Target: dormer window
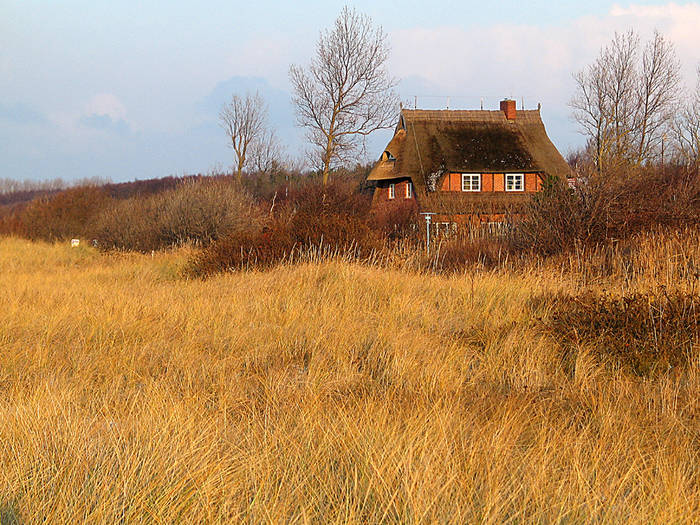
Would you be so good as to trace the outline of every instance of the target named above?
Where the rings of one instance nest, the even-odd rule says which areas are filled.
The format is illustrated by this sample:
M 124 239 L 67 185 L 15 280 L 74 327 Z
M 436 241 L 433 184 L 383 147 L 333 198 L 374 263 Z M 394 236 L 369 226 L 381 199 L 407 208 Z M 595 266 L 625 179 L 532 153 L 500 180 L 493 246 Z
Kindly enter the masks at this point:
M 388 150 L 383 153 L 384 160 L 391 161 L 395 161 L 396 159 Z

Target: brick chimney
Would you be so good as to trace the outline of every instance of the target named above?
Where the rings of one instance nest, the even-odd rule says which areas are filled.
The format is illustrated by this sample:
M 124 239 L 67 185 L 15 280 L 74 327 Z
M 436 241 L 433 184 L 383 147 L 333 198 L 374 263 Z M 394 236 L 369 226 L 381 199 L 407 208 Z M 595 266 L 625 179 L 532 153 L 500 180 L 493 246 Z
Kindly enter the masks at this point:
M 516 100 L 505 99 L 500 102 L 500 110 L 504 112 L 505 116 L 508 120 L 512 121 L 516 119 Z

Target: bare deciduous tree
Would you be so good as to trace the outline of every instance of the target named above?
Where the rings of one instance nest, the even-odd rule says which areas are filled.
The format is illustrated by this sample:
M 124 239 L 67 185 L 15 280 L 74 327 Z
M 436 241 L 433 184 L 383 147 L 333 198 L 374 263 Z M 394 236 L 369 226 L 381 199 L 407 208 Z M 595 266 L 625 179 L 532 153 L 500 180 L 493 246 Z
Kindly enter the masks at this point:
M 599 171 L 617 162 L 640 164 L 654 160 L 664 133 L 669 128 L 671 112 L 678 98 L 680 79 L 680 64 L 676 57 L 673 45 L 657 32 L 640 54 L 639 38 L 633 30 L 623 34 L 616 34 L 610 44 L 602 50 L 595 62 L 574 76 L 577 86 L 576 92 L 570 103 L 574 117 L 589 140 L 589 144 Z
M 242 176 L 242 172 L 247 163 L 249 150 L 253 144 L 260 140 L 265 132 L 267 117 L 267 108 L 260 94 L 256 93 L 255 95 L 248 94 L 243 98 L 237 95 L 233 95 L 230 103 L 224 105 L 219 114 L 220 124 L 224 129 L 230 141 L 230 145 L 235 153 L 237 178 L 240 183 Z
M 310 142 L 318 156 L 325 186 L 334 163 L 351 161 L 367 136 L 374 131 L 392 126 L 398 105 L 398 98 L 393 89 L 397 83 L 387 72 L 388 47 L 385 34 L 380 27 L 374 27 L 371 18 L 346 6 L 336 20 L 332 29 L 322 32 L 317 43 L 316 55 L 306 69 L 296 65 L 291 65 L 289 73 L 294 92 L 293 101 L 296 107 L 298 124 L 307 129 Z
M 588 137 L 590 149 L 599 170 L 603 168 L 603 160 L 609 158 L 610 142 L 609 138 L 610 130 L 610 113 L 607 107 L 608 103 L 606 93 L 608 82 L 608 75 L 601 58 L 574 76 L 577 86 L 577 91 L 570 104 L 574 111 L 574 118 L 583 129 L 582 133 Z
M 697 74 L 697 80 L 695 90 L 687 99 L 685 104 L 679 106 L 673 126 L 673 136 L 675 139 L 677 154 L 681 161 L 686 164 L 696 166 L 700 165 L 700 67 L 698 67 Z
M 273 130 L 266 130 L 259 139 L 254 141 L 250 147 L 250 163 L 252 167 L 258 174 L 265 175 L 270 175 L 273 171 L 281 169 L 284 149 Z
M 639 103 L 636 113 L 635 134 L 637 153 L 636 163 L 641 163 L 646 160 L 652 159 L 671 121 L 672 111 L 680 92 L 680 63 L 677 59 L 673 45 L 665 39 L 656 31 L 654 37 L 647 45 L 642 56 L 641 72 L 639 78 L 637 90 L 637 99 Z

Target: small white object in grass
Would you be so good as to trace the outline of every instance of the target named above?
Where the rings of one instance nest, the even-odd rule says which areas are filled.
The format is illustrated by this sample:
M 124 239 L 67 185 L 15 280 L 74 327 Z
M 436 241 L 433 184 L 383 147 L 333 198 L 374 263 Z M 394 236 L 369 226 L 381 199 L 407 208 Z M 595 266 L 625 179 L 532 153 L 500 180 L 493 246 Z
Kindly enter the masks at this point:
M 78 239 L 71 239 L 71 247 L 78 247 L 80 243 L 80 240 Z

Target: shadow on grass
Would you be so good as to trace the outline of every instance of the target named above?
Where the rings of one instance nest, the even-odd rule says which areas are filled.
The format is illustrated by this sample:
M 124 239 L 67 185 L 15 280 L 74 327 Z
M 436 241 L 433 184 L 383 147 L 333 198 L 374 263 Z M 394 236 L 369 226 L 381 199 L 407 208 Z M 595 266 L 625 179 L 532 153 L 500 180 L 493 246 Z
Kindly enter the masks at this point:
M 0 525 L 19 525 L 23 522 L 21 521 L 19 511 L 16 506 L 14 502 L 4 502 L 0 504 Z

